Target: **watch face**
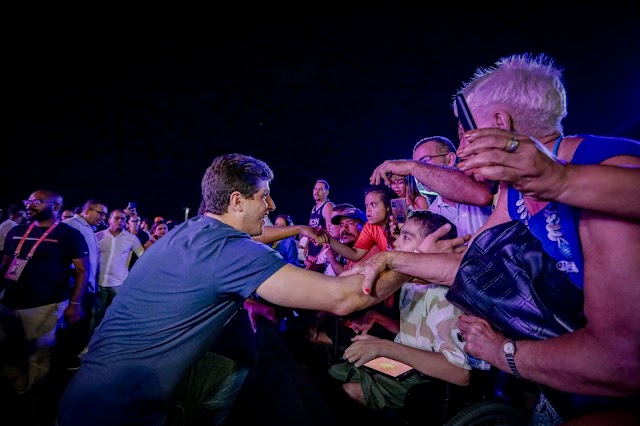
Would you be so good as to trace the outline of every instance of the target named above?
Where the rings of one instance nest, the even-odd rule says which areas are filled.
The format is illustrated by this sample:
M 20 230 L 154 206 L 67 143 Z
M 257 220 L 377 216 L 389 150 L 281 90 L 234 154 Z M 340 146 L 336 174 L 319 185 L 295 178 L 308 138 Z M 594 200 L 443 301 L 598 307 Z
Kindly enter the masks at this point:
M 513 354 L 515 351 L 515 346 L 513 341 L 509 341 L 505 343 L 503 347 L 503 350 L 505 354 Z

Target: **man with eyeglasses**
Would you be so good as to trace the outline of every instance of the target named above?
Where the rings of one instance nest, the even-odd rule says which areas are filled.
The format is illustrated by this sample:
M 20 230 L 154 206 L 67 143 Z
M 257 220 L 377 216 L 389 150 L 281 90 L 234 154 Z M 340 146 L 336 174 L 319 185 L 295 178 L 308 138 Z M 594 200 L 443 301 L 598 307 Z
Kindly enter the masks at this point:
M 370 178 L 370 184 L 377 184 L 384 183 L 389 185 L 392 179 L 397 179 L 412 175 L 420 183 L 434 192 L 454 202 L 478 206 L 490 206 L 494 200 L 491 191 L 491 182 L 479 182 L 456 168 L 457 160 L 456 150 L 453 144 L 448 138 L 441 136 L 430 136 L 420 140 L 413 146 L 413 160 L 388 160 L 379 165 L 373 172 Z M 463 235 L 462 231 L 458 228 L 459 235 Z
M 479 182 L 463 173 L 455 167 L 458 161 L 455 146 L 448 138 L 441 136 L 431 136 L 419 140 L 414 146 L 412 160 L 387 160 L 375 169 L 370 179 L 372 183 L 390 183 L 391 179 L 412 175 L 419 182 L 439 195 L 429 205 L 429 210 L 445 217 L 455 225 L 460 236 L 467 235 L 472 235 L 484 224 L 493 211 L 492 201 L 493 197 L 490 190 L 490 182 Z
M 61 349 L 62 364 L 68 369 L 77 369 L 80 364 L 79 355 L 87 345 L 95 326 L 95 322 L 92 315 L 97 297 L 97 275 L 99 267 L 99 246 L 96 237 L 96 230 L 104 226 L 108 212 L 107 206 L 99 200 L 89 199 L 83 205 L 80 213 L 63 222 L 81 232 L 86 242 L 89 250 L 89 266 L 87 288 L 82 301 L 82 307 L 84 315 L 81 320 L 71 325 L 65 330 Z M 73 292 L 75 285 L 72 281 L 70 291 Z
M 492 205 L 478 205 L 470 203 L 455 201 L 454 196 L 458 191 L 462 192 L 465 186 L 472 190 L 481 191 L 480 195 L 487 190 L 486 184 L 479 182 L 481 189 L 470 183 L 465 183 L 468 177 L 464 175 L 464 179 L 451 178 L 448 190 L 438 192 L 438 195 L 430 205 L 428 210 L 443 216 L 453 223 L 457 228 L 459 235 L 472 235 L 483 226 L 493 211 Z M 454 145 L 448 138 L 441 136 L 433 136 L 419 140 L 413 148 L 413 160 L 418 162 L 422 165 L 428 165 L 457 171 L 456 166 L 458 159 Z
M 58 324 L 64 321 L 70 324 L 79 320 L 83 315 L 81 303 L 86 287 L 89 264 L 88 247 L 81 233 L 58 219 L 64 201 L 60 194 L 47 190 L 37 190 L 24 203 L 30 223 L 17 225 L 7 233 L 0 270 L 4 294 L 0 302 L 0 378 L 3 383 L 9 385 L 8 395 L 1 395 L 7 411 L 3 411 L 3 419 L 14 424 L 21 424 L 18 418 L 12 418 L 11 408 L 15 408 L 17 417 L 27 415 L 24 408 L 18 408 L 18 401 L 26 402 L 39 415 L 44 415 L 51 403 L 52 389 L 48 384 L 52 363 L 52 349 L 55 343 Z M 69 291 L 70 267 L 72 263 L 75 271 L 75 288 L 70 298 Z

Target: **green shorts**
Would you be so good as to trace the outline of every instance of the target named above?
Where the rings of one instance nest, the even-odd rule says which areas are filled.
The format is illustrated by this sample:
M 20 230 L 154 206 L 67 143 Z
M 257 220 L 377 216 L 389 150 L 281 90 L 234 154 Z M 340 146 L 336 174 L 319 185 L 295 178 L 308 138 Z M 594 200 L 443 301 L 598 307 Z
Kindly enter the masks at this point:
M 330 367 L 328 371 L 332 377 L 344 383 L 354 382 L 360 383 L 363 391 L 367 407 L 373 409 L 382 410 L 386 407 L 397 408 L 403 407 L 406 394 L 411 387 L 418 384 L 431 382 L 428 378 L 420 374 L 414 374 L 401 381 L 396 380 L 380 373 L 371 372 L 362 368 L 356 367 L 351 363 L 345 362 L 340 364 L 336 364 Z

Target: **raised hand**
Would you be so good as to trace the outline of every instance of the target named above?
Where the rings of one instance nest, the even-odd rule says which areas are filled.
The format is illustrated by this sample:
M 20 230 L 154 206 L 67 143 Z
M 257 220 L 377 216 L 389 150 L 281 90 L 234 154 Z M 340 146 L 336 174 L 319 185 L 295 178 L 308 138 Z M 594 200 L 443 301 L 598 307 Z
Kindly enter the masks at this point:
M 463 245 L 469 241 L 472 235 L 468 234 L 452 239 L 439 240 L 451 230 L 451 224 L 445 224 L 432 233 L 428 235 L 418 247 L 417 251 L 423 253 L 461 253 L 465 251 L 467 247 Z
M 464 134 L 464 138 L 468 143 L 457 152 L 461 160 L 457 167 L 468 174 L 473 174 L 482 178 L 507 183 L 531 198 L 542 201 L 552 200 L 563 191 L 567 183 L 567 169 L 564 162 L 556 157 L 538 141 L 531 137 L 496 128 L 486 128 L 473 130 Z
M 389 185 L 392 179 L 399 179 L 411 174 L 412 167 L 415 162 L 411 160 L 387 160 L 377 167 L 373 172 L 370 178 L 370 184 L 379 184 L 382 182 Z

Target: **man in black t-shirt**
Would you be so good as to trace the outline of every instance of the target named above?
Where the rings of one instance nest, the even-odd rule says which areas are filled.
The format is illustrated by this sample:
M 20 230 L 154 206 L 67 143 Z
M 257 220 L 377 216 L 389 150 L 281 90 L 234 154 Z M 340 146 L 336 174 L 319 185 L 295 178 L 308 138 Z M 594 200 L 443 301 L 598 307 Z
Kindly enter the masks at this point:
M 47 382 L 52 362 L 52 350 L 57 329 L 65 324 L 76 323 L 84 315 L 81 304 L 86 289 L 89 259 L 88 247 L 84 237 L 79 231 L 64 223 L 58 222 L 63 200 L 59 194 L 46 190 L 37 190 L 24 202 L 29 223 L 17 225 L 8 232 L 5 242 L 0 272 L 5 293 L 0 302 L 0 363 L 3 367 L 0 373 L 2 382 L 11 384 L 8 395 L 0 395 L 5 402 L 11 400 L 4 398 L 25 394 L 28 400 L 34 396 L 35 412 L 41 412 L 46 404 L 30 391 Z M 75 273 L 75 287 L 70 297 L 69 286 L 70 273 Z

